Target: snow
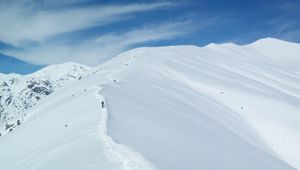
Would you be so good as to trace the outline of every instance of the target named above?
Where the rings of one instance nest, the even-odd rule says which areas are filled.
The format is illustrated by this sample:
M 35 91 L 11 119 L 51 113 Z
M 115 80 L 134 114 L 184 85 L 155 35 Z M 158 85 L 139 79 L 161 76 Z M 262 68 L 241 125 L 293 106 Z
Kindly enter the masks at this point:
M 252 79 L 255 69 L 250 70 L 246 67 L 239 66 L 242 62 L 255 68 L 257 60 L 246 61 L 250 59 L 246 56 L 238 56 L 225 48 L 219 47 L 210 51 L 193 47 L 173 47 L 150 49 L 141 49 L 137 52 L 145 51 L 145 55 L 137 57 L 141 61 L 136 61 L 135 65 L 130 66 L 128 70 L 120 72 L 120 76 L 124 79 L 122 85 L 111 86 L 104 89 L 104 93 L 110 105 L 111 125 L 111 134 L 116 140 L 139 149 L 148 154 L 153 163 L 164 169 L 197 169 L 201 166 L 205 169 L 280 169 L 279 165 L 269 167 L 260 162 L 264 154 L 268 153 L 275 159 L 280 157 L 294 166 L 298 168 L 299 156 L 297 143 L 299 143 L 299 129 L 296 125 L 299 121 L 299 105 L 290 106 L 289 102 L 294 99 L 283 100 L 272 86 L 276 86 L 276 83 L 269 85 L 262 81 L 259 82 L 262 67 L 257 67 L 256 79 Z M 283 125 L 288 127 L 293 121 L 295 125 L 285 130 L 284 134 L 290 134 L 287 141 L 279 135 L 270 133 Z M 279 122 L 289 114 L 293 120 L 287 124 Z M 269 147 L 279 140 L 281 148 Z M 264 122 L 264 131 L 258 128 L 262 125 L 257 122 L 258 119 Z M 148 141 L 158 145 L 145 146 Z M 130 140 L 135 136 L 139 136 L 138 140 Z M 278 108 L 285 108 L 286 113 L 281 111 L 285 109 L 278 110 Z M 177 160 L 181 161 L 177 164 L 171 164 Z M 268 124 L 274 121 L 279 121 L 275 124 Z M 219 50 L 221 55 L 215 55 Z M 236 157 L 228 155 L 240 155 Z M 278 88 L 282 88 L 280 83 Z M 225 94 L 220 94 L 221 90 Z M 275 95 L 277 99 L 272 99 Z M 273 118 L 275 114 L 278 118 Z M 235 164 L 231 162 L 240 162 Z
M 29 77 L 42 77 L 48 80 L 55 81 L 57 81 L 63 78 L 68 76 L 71 77 L 77 77 L 86 75 L 90 73 L 92 69 L 92 68 L 89 67 L 84 65 L 72 62 L 68 62 L 66 63 L 54 65 L 51 65 L 43 69 L 31 74 L 27 75 Z
M 51 170 L 56 169 L 100 169 L 109 169 L 113 166 L 108 162 L 107 162 L 104 155 L 101 151 L 101 144 L 98 138 L 98 130 L 96 125 L 99 123 L 100 115 L 95 113 L 94 107 L 86 108 L 86 104 L 81 102 L 84 100 L 90 101 L 91 106 L 98 104 L 96 100 L 93 103 L 93 92 L 85 92 L 90 94 L 89 96 L 82 92 L 76 94 L 77 98 L 70 96 L 71 92 L 66 91 L 65 94 L 54 95 L 49 97 L 52 103 L 44 101 L 39 105 L 40 107 L 33 111 L 30 119 L 22 125 L 22 128 L 17 128 L 11 133 L 5 136 L 1 140 L 1 149 L 3 149 L 0 155 L 1 161 L 0 169 L 47 169 Z M 85 113 L 83 114 L 73 114 L 75 113 Z M 70 100 L 72 102 L 63 102 Z
M 22 123 L 26 114 L 23 114 L 24 110 L 25 110 L 34 106 L 43 98 L 64 86 L 67 86 L 90 75 L 95 69 L 79 64 L 70 62 L 62 64 L 58 65 L 52 65 L 45 68 L 32 74 L 26 75 L 24 76 L 17 74 L 0 75 L 0 130 L 0 136 L 5 134 L 11 130 L 11 128 L 7 129 L 6 126 L 8 124 L 14 128 L 18 125 L 18 121 Z
M 101 121 L 99 124 L 99 138 L 104 148 L 104 152 L 109 160 L 114 163 L 118 164 L 119 168 L 119 169 L 126 170 L 152 170 L 156 169 L 154 165 L 153 165 L 144 158 L 141 154 L 137 153 L 131 149 L 124 145 L 116 143 L 108 134 L 107 131 L 107 123 L 108 115 L 107 108 L 102 108 L 102 116 Z M 96 94 L 97 99 L 98 97 L 98 101 L 103 101 L 104 103 L 105 99 L 101 95 L 101 88 L 98 88 L 98 92 Z
M 24 123 L 5 136 L 0 137 L 0 169 L 47 169 L 51 170 L 70 169 L 76 170 L 87 169 L 153 170 L 158 169 L 174 170 L 223 169 L 275 170 L 300 169 L 300 99 L 300 88 L 299 62 L 300 48 L 299 44 L 268 38 L 243 46 L 232 44 L 211 44 L 204 47 L 190 46 L 176 46 L 134 49 L 117 56 L 96 68 L 81 67 L 75 63 L 67 63 L 65 67 L 52 66 L 33 74 L 35 78 L 40 76 L 45 79 L 58 80 L 66 75 L 84 76 L 81 80 L 64 83 L 50 95 L 42 99 L 35 106 L 24 111 L 26 115 Z M 105 101 L 105 108 L 101 108 L 101 101 Z M 69 71 L 75 67 L 77 71 Z
M 264 59 L 269 63 L 281 69 L 292 71 L 300 71 L 299 65 L 300 63 L 300 59 L 299 55 L 300 51 L 300 44 L 289 42 L 284 41 L 272 38 L 264 38 L 266 39 L 261 39 L 251 44 L 250 44 L 246 46 L 258 53 L 257 56 L 264 56 Z

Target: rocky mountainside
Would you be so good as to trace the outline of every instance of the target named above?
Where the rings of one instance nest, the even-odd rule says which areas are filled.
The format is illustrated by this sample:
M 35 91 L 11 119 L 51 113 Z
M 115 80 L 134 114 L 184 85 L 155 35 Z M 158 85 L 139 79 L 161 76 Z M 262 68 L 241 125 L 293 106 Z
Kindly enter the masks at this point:
M 15 127 L 22 123 L 24 116 L 26 116 L 23 112 L 27 109 L 32 107 L 38 103 L 39 101 L 55 91 L 60 88 L 83 78 L 93 71 L 93 69 L 89 67 L 75 63 L 68 63 L 57 65 L 52 65 L 32 74 L 22 76 L 17 74 L 0 75 L 0 131 L 1 135 L 11 130 Z

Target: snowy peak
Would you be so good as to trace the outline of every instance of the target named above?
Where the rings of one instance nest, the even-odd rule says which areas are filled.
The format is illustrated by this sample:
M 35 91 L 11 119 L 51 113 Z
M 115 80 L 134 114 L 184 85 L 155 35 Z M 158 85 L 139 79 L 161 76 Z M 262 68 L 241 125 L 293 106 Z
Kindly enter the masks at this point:
M 231 56 L 241 56 L 235 60 L 243 60 L 243 62 L 247 61 L 252 62 L 254 58 L 260 64 L 264 63 L 264 64 L 268 65 L 277 69 L 282 69 L 288 71 L 296 72 L 300 72 L 300 44 L 292 42 L 285 41 L 273 38 L 263 38 L 265 39 L 260 39 L 252 43 L 245 45 L 240 45 L 233 43 L 227 43 L 219 44 L 211 43 L 203 47 L 202 48 L 202 52 L 204 48 L 208 53 L 220 53 L 224 56 L 229 56 L 225 58 L 230 60 Z
M 36 72 L 26 76 L 31 77 L 36 77 L 45 78 L 52 81 L 59 81 L 61 82 L 65 80 L 76 79 L 80 79 L 84 76 L 88 75 L 91 72 L 92 68 L 78 63 L 70 62 L 65 63 L 55 65 L 51 65 Z
M 258 53 L 252 54 L 254 55 L 264 57 L 264 58 L 268 63 L 281 69 L 298 72 L 300 71 L 300 44 L 281 40 L 272 38 L 264 38 L 266 39 L 261 39 L 255 42 L 245 46 L 247 48 L 253 49 Z
M 292 45 L 291 44 L 297 45 L 297 43 L 286 41 L 274 38 L 268 37 L 267 38 L 263 38 L 256 41 L 248 45 L 266 46 L 278 46 L 288 44 Z
M 0 82 L 1 82 L 11 79 L 16 79 L 22 77 L 22 75 L 15 73 L 5 74 L 1 74 L 0 72 Z
M 21 123 L 25 115 L 24 112 L 27 109 L 32 107 L 38 103 L 42 99 L 49 95 L 58 89 L 66 86 L 77 81 L 82 79 L 91 73 L 93 69 L 87 66 L 82 65 L 77 63 L 71 62 L 57 65 L 52 65 L 45 68 L 34 73 L 24 76 L 16 74 L 0 75 L 0 134 L 4 134 L 12 128 Z M 11 122 L 11 127 L 8 128 L 8 122 Z

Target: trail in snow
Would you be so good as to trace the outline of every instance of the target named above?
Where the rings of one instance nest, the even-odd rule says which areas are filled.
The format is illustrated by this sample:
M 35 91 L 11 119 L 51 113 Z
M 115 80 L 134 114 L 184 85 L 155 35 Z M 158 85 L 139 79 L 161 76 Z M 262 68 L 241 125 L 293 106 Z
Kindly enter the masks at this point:
M 153 170 L 157 169 L 154 165 L 144 158 L 143 155 L 122 144 L 119 144 L 114 141 L 108 134 L 107 130 L 107 126 L 108 114 L 107 105 L 104 98 L 101 94 L 101 87 L 98 87 L 97 90 L 96 94 L 95 94 L 99 102 L 99 106 L 101 107 L 101 119 L 99 125 L 99 138 L 104 148 L 104 152 L 106 157 L 112 162 L 116 164 L 117 164 L 117 168 L 120 170 Z M 101 101 L 104 101 L 106 107 L 102 108 L 101 105 Z
M 96 96 L 98 100 L 101 118 L 99 125 L 99 138 L 104 149 L 104 153 L 108 160 L 116 164 L 117 164 L 117 169 L 122 170 L 156 170 L 157 168 L 141 154 L 125 145 L 121 144 L 115 142 L 112 137 L 108 135 L 107 127 L 108 116 L 109 118 L 108 111 L 108 107 L 104 97 L 101 93 L 102 88 L 100 84 L 96 89 Z M 122 71 L 127 68 L 130 63 L 136 58 L 134 57 L 133 59 L 125 61 L 121 65 L 121 66 L 109 71 L 106 77 L 107 81 L 105 84 L 116 83 L 116 79 L 113 78 L 113 75 L 117 74 L 117 73 Z M 105 107 L 103 108 L 101 103 L 103 100 Z

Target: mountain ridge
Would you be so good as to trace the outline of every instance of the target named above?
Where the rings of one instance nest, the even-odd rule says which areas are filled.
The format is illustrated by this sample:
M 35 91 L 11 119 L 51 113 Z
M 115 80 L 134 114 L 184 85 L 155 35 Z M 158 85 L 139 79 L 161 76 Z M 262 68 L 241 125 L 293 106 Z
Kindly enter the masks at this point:
M 112 58 L 114 58 L 127 52 L 141 49 L 164 48 L 173 47 L 189 47 L 202 48 L 206 48 L 212 46 L 220 46 L 218 47 L 225 46 L 237 46 L 241 47 L 248 46 L 252 46 L 260 44 L 260 45 L 264 46 L 272 44 L 282 45 L 283 44 L 290 44 L 298 46 L 300 46 L 300 44 L 296 42 L 294 42 L 282 40 L 275 38 L 269 37 L 265 37 L 267 38 L 262 38 L 255 41 L 247 44 L 241 45 L 235 43 L 229 42 L 231 43 L 210 43 L 206 45 L 202 46 L 192 45 L 172 45 L 168 46 L 152 47 L 139 47 L 125 51 L 118 55 Z M 92 68 L 92 67 L 79 63 L 71 61 L 67 62 L 59 64 L 53 64 L 40 69 L 32 73 L 26 74 L 24 76 L 33 74 L 34 73 L 38 72 L 42 72 L 48 69 L 52 67 L 59 66 L 63 67 L 64 66 L 76 65 L 80 65 L 87 68 Z M 5 73 L 0 73 L 1 77 L 2 76 L 13 74 L 23 75 L 24 74 L 13 73 L 3 74 Z M 93 68 L 97 68 L 99 66 L 96 66 Z
M 23 121 L 26 114 L 20 115 L 27 109 L 32 107 L 38 103 L 41 99 L 49 95 L 58 89 L 71 83 L 75 80 L 79 80 L 83 78 L 92 72 L 92 68 L 79 64 L 70 62 L 64 64 L 54 65 L 46 67 L 34 73 L 26 75 L 21 75 L 13 73 L 6 75 L 1 75 L 0 84 L 0 90 L 1 88 L 0 97 L 0 120 L 1 134 L 3 135 L 9 131 L 12 130 L 11 127 L 15 127 Z
M 36 73 L 36 83 L 31 88 L 27 88 L 29 84 L 23 87 L 33 93 L 33 87 L 46 87 L 54 92 L 48 95 L 32 94 L 43 98 L 29 109 L 23 109 L 20 115 L 27 114 L 19 128 L 14 128 L 12 132 L 0 138 L 0 150 L 5 154 L 0 154 L 0 169 L 18 168 L 37 169 L 117 169 L 130 170 L 144 162 L 149 162 L 159 169 L 179 170 L 184 169 L 259 169 L 292 169 L 300 167 L 299 162 L 300 156 L 298 152 L 300 139 L 299 129 L 300 77 L 296 73 L 298 69 L 286 67 L 273 61 L 274 56 L 263 50 L 270 48 L 264 47 L 260 48 L 249 46 L 216 45 L 203 47 L 191 46 L 181 46 L 146 48 L 139 48 L 127 51 L 94 68 L 86 68 L 79 64 L 69 63 L 62 75 L 51 76 L 51 70 L 62 72 L 56 66 L 48 67 L 49 71 L 45 70 Z M 111 145 L 103 141 L 103 133 L 100 127 L 106 131 L 106 135 L 116 142 Z M 279 57 L 293 58 L 300 53 L 290 54 L 287 50 L 283 50 L 284 54 L 278 53 Z M 49 87 L 43 84 L 49 77 L 51 79 Z M 17 125 L 19 118 L 7 121 Z M 135 162 L 136 158 L 141 158 L 147 160 Z M 46 75 L 50 73 L 48 78 L 43 77 L 44 71 Z M 10 155 L 12 160 L 7 160 L 6 155 Z M 9 87 L 14 83 L 6 81 Z M 106 116 L 108 122 L 102 123 Z M 64 81 L 60 81 L 60 77 L 65 77 Z M 97 96 L 101 88 L 101 96 Z M 137 157 L 130 153 L 137 153 Z M 20 160 L 16 164 L 13 160 Z

